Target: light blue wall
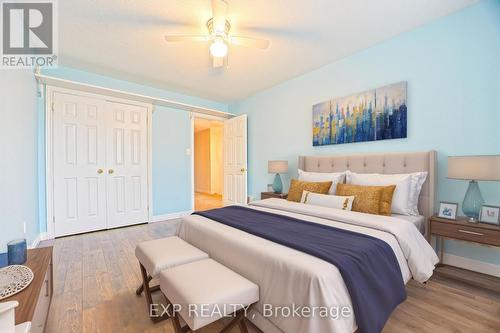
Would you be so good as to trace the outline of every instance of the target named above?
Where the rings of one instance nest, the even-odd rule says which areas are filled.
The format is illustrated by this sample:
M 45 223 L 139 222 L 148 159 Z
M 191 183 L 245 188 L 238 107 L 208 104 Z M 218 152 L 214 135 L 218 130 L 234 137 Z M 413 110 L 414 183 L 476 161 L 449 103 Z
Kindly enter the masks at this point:
M 310 154 L 314 155 L 359 152 L 438 150 L 439 156 L 439 200 L 461 202 L 467 186 L 466 182 L 446 179 L 447 155 L 500 154 L 500 37 L 500 1 L 483 1 L 478 4 L 422 27 L 400 35 L 390 40 L 257 94 L 243 101 L 230 105 L 230 112 L 249 115 L 249 192 L 256 197 L 272 180 L 272 175 L 267 175 L 267 160 L 284 159 L 289 160 L 290 170 L 289 178 L 296 175 L 297 155 Z M 408 139 L 318 147 L 312 147 L 312 105 L 330 99 L 392 83 L 400 81 L 408 81 Z M 446 251 L 500 265 L 500 251 L 481 247 L 475 248 L 454 242 L 447 242 Z M 500 205 L 500 183 L 480 183 L 486 203 Z
M 38 235 L 38 225 L 37 204 L 38 200 L 37 185 L 38 172 L 37 167 L 37 126 L 38 122 L 37 113 L 37 93 L 32 71 L 18 70 L 4 70 L 0 73 L 0 171 L 0 253 L 6 251 L 6 243 L 12 239 L 26 237 L 31 241 Z M 25 236 L 23 232 L 23 225 L 26 221 L 27 231 Z
M 0 178 L 0 253 L 6 251 L 6 243 L 13 239 L 23 237 L 23 221 L 27 224 L 26 236 L 30 245 L 40 232 L 46 232 L 45 176 L 45 132 L 44 101 L 42 97 L 37 97 L 37 85 L 32 71 L 10 70 L 2 70 L 0 76 L 0 110 L 1 114 L 0 129 L 0 164 L 2 173 Z M 189 210 L 191 206 L 191 182 L 190 159 L 185 150 L 190 147 L 190 122 L 188 112 L 162 107 L 157 107 L 153 115 L 152 152 L 153 168 L 153 214 L 158 215 Z M 180 94 L 82 71 L 67 68 L 49 69 L 42 73 L 66 79 L 147 95 L 169 99 L 185 103 L 226 111 L 228 106 L 222 103 Z
M 191 156 L 186 155 L 186 149 L 190 149 L 191 141 L 191 121 L 188 113 L 184 111 L 160 107 L 158 107 L 153 115 L 153 140 L 152 150 L 153 168 L 152 173 L 153 185 L 153 211 L 154 215 L 158 215 L 186 211 L 190 210 L 192 206 L 191 179 Z
M 190 130 L 190 121 L 188 112 L 181 110 L 163 107 L 156 107 L 153 115 L 152 132 L 152 155 L 153 215 L 159 215 L 190 210 L 192 206 L 191 185 L 191 173 L 190 156 L 186 155 L 186 149 L 190 148 L 191 143 Z M 84 83 L 156 97 L 174 100 L 180 102 L 214 109 L 227 112 L 228 105 L 226 104 L 191 96 L 176 93 L 156 88 L 69 68 L 60 67 L 56 69 L 44 70 L 43 74 Z M 46 232 L 45 201 L 40 200 L 39 210 L 40 214 L 40 230 Z M 44 166 L 41 165 L 40 180 L 41 194 L 44 198 Z M 39 139 L 44 141 L 44 135 Z

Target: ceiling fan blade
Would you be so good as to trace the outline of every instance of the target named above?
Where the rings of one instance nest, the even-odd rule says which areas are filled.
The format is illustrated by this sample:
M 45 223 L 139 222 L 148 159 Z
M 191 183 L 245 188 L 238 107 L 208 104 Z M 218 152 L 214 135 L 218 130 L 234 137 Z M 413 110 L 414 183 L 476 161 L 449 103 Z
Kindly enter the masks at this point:
M 224 0 L 213 0 L 211 1 L 212 7 L 213 23 L 213 27 L 215 32 L 223 32 L 225 31 L 225 27 L 227 16 L 228 5 L 226 1 Z
M 231 43 L 247 47 L 250 47 L 262 49 L 266 49 L 268 48 L 270 43 L 268 40 L 256 38 L 240 36 L 230 36 L 229 39 Z
M 201 35 L 166 35 L 164 39 L 168 42 L 205 42 L 209 41 L 209 36 Z

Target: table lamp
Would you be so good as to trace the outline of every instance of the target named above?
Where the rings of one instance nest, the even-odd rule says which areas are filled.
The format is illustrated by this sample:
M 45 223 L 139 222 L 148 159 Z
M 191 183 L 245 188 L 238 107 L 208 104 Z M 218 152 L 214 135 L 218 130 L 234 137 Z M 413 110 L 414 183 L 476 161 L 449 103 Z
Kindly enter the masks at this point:
M 452 179 L 469 180 L 469 185 L 464 198 L 462 206 L 462 211 L 468 218 L 469 222 L 478 222 L 480 210 L 484 202 L 479 186 L 477 181 L 500 181 L 500 156 L 494 155 L 486 155 L 484 156 L 452 156 L 448 157 L 448 178 Z
M 282 193 L 283 187 L 283 186 L 280 174 L 283 174 L 288 172 L 288 161 L 281 161 L 275 160 L 277 161 L 268 161 L 268 173 L 272 173 L 276 174 L 272 186 L 273 191 L 276 193 Z

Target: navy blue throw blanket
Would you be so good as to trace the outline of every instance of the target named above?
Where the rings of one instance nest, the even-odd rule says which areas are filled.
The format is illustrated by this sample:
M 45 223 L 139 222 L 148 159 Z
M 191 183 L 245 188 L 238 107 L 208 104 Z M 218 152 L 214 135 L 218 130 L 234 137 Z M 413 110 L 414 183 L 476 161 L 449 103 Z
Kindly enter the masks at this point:
M 382 240 L 366 235 L 329 226 L 310 222 L 286 216 L 260 211 L 239 206 L 228 207 L 193 213 L 218 222 L 314 256 L 335 265 L 339 270 L 350 294 L 357 323 L 361 333 L 370 333 L 381 332 L 388 318 L 396 306 L 405 300 L 406 296 L 405 286 L 397 259 L 391 247 Z

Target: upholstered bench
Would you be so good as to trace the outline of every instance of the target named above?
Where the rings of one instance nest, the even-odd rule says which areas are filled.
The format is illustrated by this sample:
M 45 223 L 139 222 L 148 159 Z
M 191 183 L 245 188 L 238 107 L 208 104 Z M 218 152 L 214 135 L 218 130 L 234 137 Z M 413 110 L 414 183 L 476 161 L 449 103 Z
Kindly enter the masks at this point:
M 153 303 L 151 293 L 160 289 L 159 286 L 150 286 L 149 282 L 163 270 L 167 269 L 191 262 L 208 258 L 206 253 L 175 236 L 165 238 L 142 242 L 136 246 L 135 254 L 139 262 L 143 281 L 142 285 L 137 288 L 136 292 L 139 296 L 144 290 L 149 313 L 154 315 L 150 317 L 152 321 L 157 322 L 167 317 L 158 316 L 152 311 L 151 306 Z
M 186 332 L 188 328 L 193 332 L 226 316 L 232 315 L 233 319 L 227 324 L 221 332 L 228 332 L 232 326 L 238 325 L 242 333 L 248 332 L 244 319 L 246 312 L 250 306 L 259 300 L 259 287 L 255 284 L 212 259 L 206 259 L 170 268 L 160 273 L 160 288 L 170 303 L 177 307 L 178 312 L 174 312 L 172 319 L 175 332 L 180 333 Z M 179 314 L 186 323 L 187 327 L 180 327 Z

